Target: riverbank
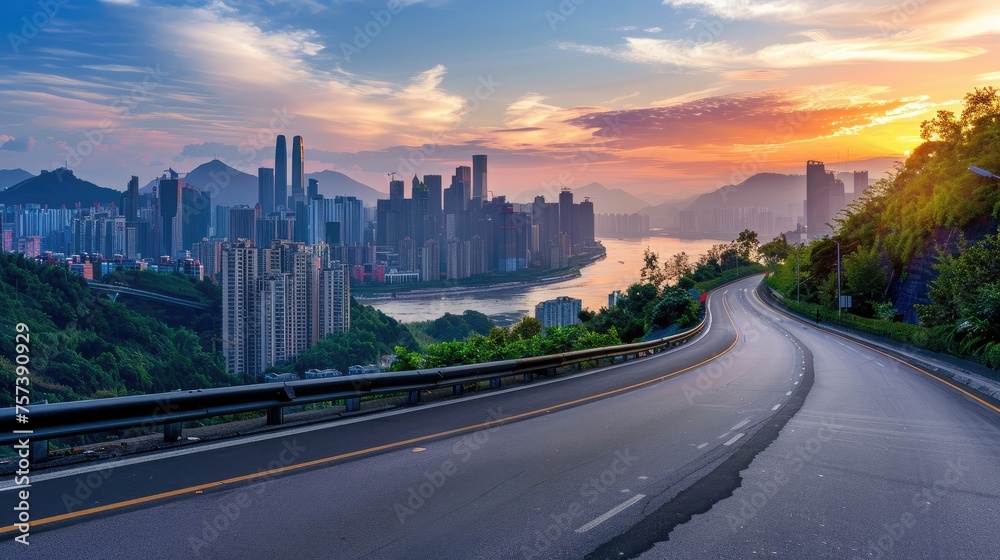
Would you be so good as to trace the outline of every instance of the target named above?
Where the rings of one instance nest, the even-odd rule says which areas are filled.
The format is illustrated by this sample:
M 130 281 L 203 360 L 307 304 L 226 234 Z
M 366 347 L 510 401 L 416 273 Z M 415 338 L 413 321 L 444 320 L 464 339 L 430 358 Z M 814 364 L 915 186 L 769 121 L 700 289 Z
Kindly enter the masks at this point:
M 437 299 L 443 296 L 450 296 L 519 290 L 559 283 L 579 278 L 583 268 L 606 258 L 606 250 L 572 257 L 570 266 L 554 270 L 527 270 L 501 275 L 495 274 L 457 280 L 387 286 L 352 288 L 353 295 L 359 302 L 364 303 L 391 300 L 408 300 Z

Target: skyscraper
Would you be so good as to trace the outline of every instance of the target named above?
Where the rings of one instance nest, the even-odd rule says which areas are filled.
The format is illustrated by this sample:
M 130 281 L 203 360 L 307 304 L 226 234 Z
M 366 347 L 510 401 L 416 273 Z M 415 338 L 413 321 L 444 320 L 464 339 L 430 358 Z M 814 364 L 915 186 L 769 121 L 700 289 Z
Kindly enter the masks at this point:
M 823 162 L 809 160 L 807 164 L 806 185 L 807 190 L 806 209 L 806 224 L 809 238 L 814 239 L 833 233 L 830 224 L 834 215 L 841 210 L 844 196 L 844 186 L 842 181 L 836 179 L 833 172 L 827 172 Z
M 284 135 L 277 136 L 275 154 L 275 164 L 274 168 L 275 178 L 274 197 L 276 206 L 280 206 L 289 207 L 287 200 L 289 195 L 288 190 L 287 156 L 286 145 L 286 139 Z
M 275 176 L 274 169 L 262 167 L 258 169 L 258 201 L 261 205 L 263 214 L 266 215 L 276 211 Z
M 297 197 L 305 198 L 304 159 L 304 148 L 302 136 L 295 136 L 293 140 L 292 165 L 292 197 L 297 199 Z
M 256 239 L 256 221 L 254 209 L 244 205 L 242 206 L 234 206 L 229 209 L 228 230 L 228 236 L 230 240 L 235 241 L 243 239 L 248 240 L 252 245 Z
M 311 200 L 319 196 L 318 189 L 318 180 L 314 179 L 308 179 L 307 199 Z
M 464 184 L 464 193 L 465 207 L 468 207 L 468 203 L 472 196 L 472 190 L 473 186 L 472 181 L 472 169 L 468 166 L 460 166 L 456 168 L 455 180 L 453 182 L 457 181 Z
M 127 195 L 127 203 L 124 208 L 125 212 L 126 221 L 134 221 L 138 218 L 139 196 L 139 178 L 136 176 L 132 176 L 128 184 Z
M 487 171 L 487 155 L 473 155 L 472 180 L 472 197 L 481 201 L 488 196 Z
M 171 179 L 161 178 L 158 183 L 159 203 L 160 232 L 159 255 L 174 258 L 182 248 L 183 238 L 182 226 L 183 222 L 183 207 L 182 200 L 183 182 L 176 178 Z

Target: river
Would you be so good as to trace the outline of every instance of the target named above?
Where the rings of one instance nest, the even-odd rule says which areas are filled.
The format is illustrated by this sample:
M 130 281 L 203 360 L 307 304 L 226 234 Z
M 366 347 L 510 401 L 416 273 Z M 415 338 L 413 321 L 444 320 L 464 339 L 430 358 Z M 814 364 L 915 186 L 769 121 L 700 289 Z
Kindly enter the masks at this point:
M 723 243 L 718 240 L 694 240 L 663 237 L 630 239 L 602 239 L 608 257 L 582 269 L 580 277 L 548 285 L 514 288 L 500 292 L 467 293 L 424 299 L 377 300 L 367 303 L 402 322 L 412 322 L 436 319 L 447 312 L 459 314 L 466 310 L 476 310 L 488 315 L 500 324 L 511 324 L 524 315 L 533 315 L 535 304 L 561 295 L 581 299 L 584 307 L 595 311 L 606 305 L 608 294 L 615 290 L 624 290 L 638 279 L 643 263 L 643 251 L 648 247 L 660 255 L 661 263 L 670 256 L 684 250 L 694 262 L 714 244 Z

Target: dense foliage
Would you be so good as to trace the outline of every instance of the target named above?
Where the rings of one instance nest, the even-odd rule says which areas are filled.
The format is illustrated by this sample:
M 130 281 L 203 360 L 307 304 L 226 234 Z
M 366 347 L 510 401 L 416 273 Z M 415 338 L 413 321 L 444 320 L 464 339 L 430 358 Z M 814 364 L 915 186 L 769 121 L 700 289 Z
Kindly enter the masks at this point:
M 32 400 L 55 402 L 229 385 L 233 379 L 226 373 L 222 355 L 204 352 L 196 335 L 187 329 L 169 327 L 159 320 L 133 311 L 122 305 L 94 295 L 87 287 L 84 280 L 60 267 L 40 264 L 19 254 L 3 253 L 0 257 L 0 354 L 0 370 L 6 386 L 14 387 L 15 325 L 24 322 L 30 329 L 30 360 Z M 0 393 L 0 406 L 11 406 L 12 393 Z
M 222 316 L 222 290 L 220 285 L 209 280 L 203 280 L 177 273 L 172 274 L 149 271 L 130 271 L 118 270 L 105 275 L 101 281 L 112 284 L 119 283 L 132 288 L 161 294 L 176 298 L 202 302 L 208 305 L 208 309 L 201 311 L 181 306 L 165 304 L 161 302 L 122 294 L 117 300 L 140 314 L 155 318 L 174 328 L 184 327 L 196 333 L 203 349 L 208 351 L 216 347 L 215 341 L 221 340 Z
M 622 343 L 613 327 L 606 333 L 596 333 L 582 325 L 566 327 L 551 327 L 541 333 L 541 324 L 534 318 L 524 317 L 521 322 L 509 328 L 494 327 L 487 336 L 478 335 L 468 340 L 437 343 L 428 346 L 425 353 L 410 351 L 403 347 L 396 347 L 397 358 L 392 367 L 393 372 L 424 368 L 433 368 L 521 358 L 616 345 Z
M 447 313 L 434 320 L 406 324 L 415 336 L 425 335 L 424 339 L 429 342 L 426 343 L 464 340 L 474 335 L 487 335 L 495 325 L 489 317 L 479 311 L 467 310 L 461 315 Z
M 975 358 L 996 369 L 1000 369 L 1000 244 L 995 233 L 974 243 L 951 244 L 947 249 L 933 245 L 940 232 L 961 238 L 968 227 L 1000 218 L 1000 185 L 997 180 L 968 172 L 969 165 L 991 170 L 1000 169 L 1000 93 L 988 86 L 967 95 L 961 116 L 943 110 L 921 126 L 922 143 L 903 164 L 898 165 L 895 174 L 875 184 L 834 220 L 838 226 L 834 237 L 816 240 L 801 248 L 793 247 L 767 281 L 779 292 L 823 313 L 837 307 L 837 250 L 840 246 L 842 293 L 853 295 L 853 305 L 841 320 L 855 322 L 857 327 L 926 347 Z M 893 282 L 905 277 L 913 259 L 935 257 L 938 275 L 928 286 L 929 305 L 915 306 L 922 326 L 893 327 L 891 321 L 897 318 L 893 302 L 888 299 Z M 775 263 L 782 251 L 775 250 Z

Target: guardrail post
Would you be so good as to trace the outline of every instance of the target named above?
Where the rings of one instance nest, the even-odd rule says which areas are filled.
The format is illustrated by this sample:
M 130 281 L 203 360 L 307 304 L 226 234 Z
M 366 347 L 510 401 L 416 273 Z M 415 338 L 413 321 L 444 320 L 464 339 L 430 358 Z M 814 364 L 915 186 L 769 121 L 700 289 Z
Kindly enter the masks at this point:
M 360 410 L 360 397 L 356 397 L 354 398 L 348 398 L 344 399 L 345 412 L 355 412 Z
M 48 459 L 48 440 L 31 440 L 30 461 L 33 464 L 43 462 Z
M 530 373 L 526 373 L 524 374 L 523 375 L 523 382 L 530 383 L 533 379 L 533 375 Z
M 420 392 L 416 390 L 409 391 L 408 403 L 415 404 L 420 402 Z
M 164 442 L 175 442 L 181 439 L 182 435 L 182 422 L 175 422 L 173 423 L 168 423 L 163 425 L 164 435 Z
M 279 425 L 283 423 L 283 416 L 284 408 L 279 406 L 277 407 L 272 407 L 267 409 L 267 425 Z
M 502 382 L 500 377 L 490 378 L 490 387 L 493 389 L 497 389 L 501 387 Z
M 453 386 L 453 395 L 455 396 L 459 396 L 463 394 L 464 393 L 464 389 L 463 385 L 459 384 Z
M 545 373 L 546 377 L 552 377 L 556 375 L 556 368 L 554 367 L 549 367 L 551 368 L 546 368 Z

